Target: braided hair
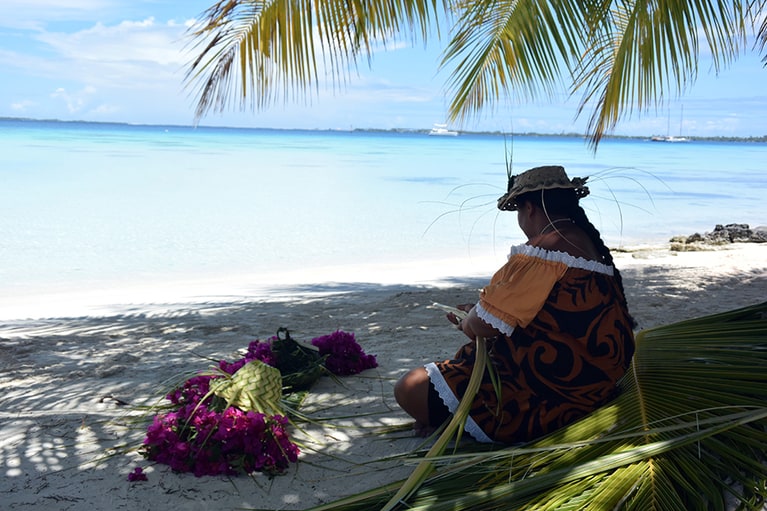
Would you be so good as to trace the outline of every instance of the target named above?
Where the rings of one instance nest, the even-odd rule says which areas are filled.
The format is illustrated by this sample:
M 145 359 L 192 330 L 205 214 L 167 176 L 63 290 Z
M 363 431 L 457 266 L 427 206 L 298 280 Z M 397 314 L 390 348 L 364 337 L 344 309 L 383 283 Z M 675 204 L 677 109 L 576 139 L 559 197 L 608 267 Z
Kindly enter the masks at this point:
M 574 189 L 553 188 L 537 191 L 532 191 L 519 195 L 516 199 L 517 204 L 529 202 L 543 209 L 547 216 L 556 215 L 563 215 L 568 217 L 580 228 L 586 233 L 595 246 L 600 257 L 600 262 L 608 266 L 613 266 L 614 276 L 621 292 L 621 303 L 628 312 L 628 307 L 621 273 L 614 265 L 612 254 L 602 239 L 600 233 L 588 218 L 585 212 L 579 203 L 579 199 Z M 637 325 L 633 317 L 629 313 L 628 317 L 633 330 Z

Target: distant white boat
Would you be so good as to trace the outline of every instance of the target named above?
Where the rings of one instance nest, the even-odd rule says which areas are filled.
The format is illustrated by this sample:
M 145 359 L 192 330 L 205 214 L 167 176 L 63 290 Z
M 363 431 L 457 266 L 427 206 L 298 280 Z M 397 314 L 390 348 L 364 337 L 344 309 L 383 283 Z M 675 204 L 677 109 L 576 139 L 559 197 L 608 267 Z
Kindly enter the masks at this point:
M 429 133 L 430 136 L 457 136 L 459 132 L 455 131 L 449 130 L 447 124 L 441 124 L 435 123 Z
M 684 110 L 684 106 L 682 106 L 680 117 L 680 128 L 679 126 L 680 136 L 668 135 L 662 136 L 660 135 L 652 136 L 650 140 L 654 142 L 667 142 L 671 143 L 688 142 L 691 140 L 681 135 L 683 123 Z M 667 122 L 670 124 L 670 114 Z
M 683 142 L 687 142 L 691 141 L 687 137 L 675 136 L 668 135 L 670 136 L 655 136 L 651 137 L 651 141 L 656 142 L 667 142 L 672 143 Z

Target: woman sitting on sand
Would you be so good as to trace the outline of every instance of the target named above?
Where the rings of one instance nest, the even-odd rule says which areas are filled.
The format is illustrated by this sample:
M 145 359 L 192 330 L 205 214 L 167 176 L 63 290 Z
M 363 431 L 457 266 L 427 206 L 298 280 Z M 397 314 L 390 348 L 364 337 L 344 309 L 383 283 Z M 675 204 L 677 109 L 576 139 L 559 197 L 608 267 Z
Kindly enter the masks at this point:
M 620 273 L 614 268 L 611 253 L 579 204 L 579 199 L 589 194 L 584 179 L 569 179 L 561 166 L 536 167 L 509 179 L 508 192 L 498 200 L 498 209 L 517 212 L 519 226 L 528 238 L 527 244 L 512 247 L 507 263 L 500 268 L 481 292 L 477 305 L 458 306 L 469 314 L 461 321 L 451 312 L 447 317 L 472 341 L 463 346 L 452 360 L 428 364 L 410 371 L 397 382 L 394 395 L 401 407 L 416 420 L 415 428 L 421 434 L 427 434 L 446 421 L 457 408 L 471 374 L 475 357 L 475 337 L 480 336 L 487 340 L 488 362 L 500 382 L 497 390 L 487 370 L 466 422 L 466 430 L 478 441 L 512 443 L 527 441 L 556 430 L 591 412 L 614 397 L 616 382 L 627 370 L 634 351 L 633 320 L 628 311 Z

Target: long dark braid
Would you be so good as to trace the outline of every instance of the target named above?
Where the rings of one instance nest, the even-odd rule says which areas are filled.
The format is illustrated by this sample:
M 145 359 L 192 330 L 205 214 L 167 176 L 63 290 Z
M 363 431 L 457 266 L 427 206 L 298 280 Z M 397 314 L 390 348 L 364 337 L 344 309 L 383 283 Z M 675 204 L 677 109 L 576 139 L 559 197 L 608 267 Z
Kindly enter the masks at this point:
M 600 233 L 588 218 L 585 212 L 579 203 L 578 197 L 573 189 L 549 189 L 540 191 L 529 192 L 521 195 L 517 198 L 517 203 L 531 202 L 544 210 L 547 215 L 566 215 L 580 228 L 587 234 L 597 250 L 601 258 L 600 262 L 608 266 L 613 266 L 614 276 L 621 292 L 621 302 L 627 312 L 628 306 L 621 273 L 614 265 L 614 261 L 611 252 L 602 239 Z M 632 328 L 636 328 L 637 324 L 633 317 L 629 313 L 628 317 Z
M 607 265 L 613 267 L 614 276 L 622 295 L 622 304 L 627 312 L 628 306 L 621 273 L 614 265 L 613 257 L 609 249 L 604 243 L 600 233 L 590 221 L 582 207 L 576 201 L 574 206 L 571 210 L 570 217 L 576 225 L 585 231 L 594 244 L 602 258 L 602 262 Z M 632 330 L 637 326 L 635 319 L 629 313 L 628 316 Z

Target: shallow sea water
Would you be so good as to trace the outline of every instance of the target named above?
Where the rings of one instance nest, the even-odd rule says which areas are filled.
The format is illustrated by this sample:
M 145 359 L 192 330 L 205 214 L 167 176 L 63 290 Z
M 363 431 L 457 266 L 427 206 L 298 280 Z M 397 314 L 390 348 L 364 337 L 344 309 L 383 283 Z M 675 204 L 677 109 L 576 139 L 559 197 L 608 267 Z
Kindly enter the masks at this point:
M 473 261 L 490 256 L 501 263 L 509 245 L 524 241 L 512 213 L 498 214 L 494 204 L 505 188 L 507 157 L 515 173 L 540 164 L 563 164 L 571 177 L 589 175 L 590 195 L 582 204 L 610 247 L 664 244 L 672 236 L 712 230 L 717 223 L 767 224 L 763 196 L 767 186 L 767 144 L 728 142 L 655 143 L 638 139 L 607 139 L 595 155 L 581 138 L 480 135 L 433 137 L 418 133 L 297 131 L 71 123 L 2 120 L 0 126 L 0 289 L 8 296 L 68 289 L 90 290 L 136 282 L 155 283 L 176 278 L 235 277 L 254 279 L 294 271 L 318 271 L 313 277 L 322 281 L 322 268 L 364 266 L 424 263 L 444 259 L 468 260 L 455 274 L 468 273 Z

